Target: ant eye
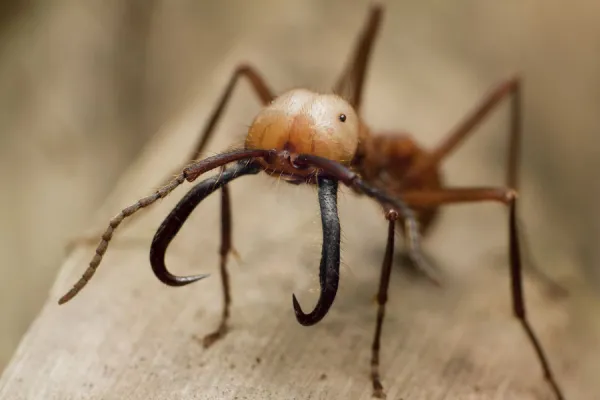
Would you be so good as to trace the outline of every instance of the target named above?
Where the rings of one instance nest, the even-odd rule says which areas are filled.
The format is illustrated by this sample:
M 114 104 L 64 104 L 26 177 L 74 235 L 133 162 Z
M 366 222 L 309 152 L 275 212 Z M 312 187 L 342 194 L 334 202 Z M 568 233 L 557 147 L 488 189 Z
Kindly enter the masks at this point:
M 341 122 L 345 122 L 347 117 L 346 116 L 345 114 L 341 114 L 339 115 L 339 119 Z

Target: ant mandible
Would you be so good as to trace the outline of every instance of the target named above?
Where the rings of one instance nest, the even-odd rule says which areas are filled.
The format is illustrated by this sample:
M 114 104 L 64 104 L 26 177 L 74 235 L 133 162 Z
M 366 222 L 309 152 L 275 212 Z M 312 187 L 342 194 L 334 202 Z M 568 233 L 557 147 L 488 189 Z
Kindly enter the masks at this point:
M 564 398 L 550 367 L 543 349 L 526 317 L 522 283 L 522 271 L 516 212 L 518 179 L 517 172 L 521 130 L 521 86 L 519 78 L 510 79 L 497 86 L 435 149 L 427 150 L 420 146 L 407 134 L 372 135 L 360 116 L 364 83 L 369 59 L 382 20 L 383 6 L 378 2 L 372 2 L 367 22 L 358 40 L 349 63 L 334 86 L 333 94 L 315 93 L 305 89 L 294 89 L 276 97 L 255 68 L 244 64 L 236 69 L 193 152 L 191 160 L 199 159 L 240 78 L 248 80 L 264 106 L 250 126 L 243 149 L 224 153 L 190 164 L 171 181 L 153 194 L 124 209 L 112 219 L 87 270 L 73 288 L 58 301 L 60 305 L 73 298 L 91 279 L 99 265 L 115 230 L 125 218 L 163 198 L 185 181 L 192 182 L 204 173 L 220 167 L 221 173 L 200 182 L 185 195 L 165 219 L 155 234 L 150 251 L 150 260 L 154 274 L 164 283 L 171 286 L 183 286 L 204 278 L 209 275 L 175 276 L 167 270 L 164 259 L 167 248 L 196 206 L 216 189 L 221 189 L 221 231 L 220 270 L 224 296 L 223 309 L 219 328 L 204 338 L 204 345 L 208 347 L 227 333 L 231 300 L 227 261 L 231 248 L 231 210 L 228 184 L 238 177 L 263 171 L 294 184 L 317 185 L 323 231 L 323 241 L 320 268 L 320 295 L 314 310 L 305 314 L 294 295 L 293 306 L 298 322 L 305 326 L 314 325 L 323 319 L 334 302 L 339 282 L 340 248 L 340 226 L 337 209 L 337 194 L 339 182 L 381 203 L 388 223 L 388 235 L 377 297 L 378 307 L 375 335 L 372 345 L 371 374 L 374 397 L 385 397 L 379 373 L 379 350 L 393 256 L 396 223 L 403 225 L 409 256 L 414 264 L 423 269 L 427 268 L 420 249 L 420 235 L 425 234 L 437 215 L 439 206 L 451 203 L 495 201 L 507 205 L 509 213 L 509 258 L 513 309 L 538 357 L 544 376 L 558 400 Z M 440 164 L 504 98 L 510 98 L 511 122 L 506 187 L 448 188 L 442 184 Z M 230 169 L 224 166 L 236 162 Z

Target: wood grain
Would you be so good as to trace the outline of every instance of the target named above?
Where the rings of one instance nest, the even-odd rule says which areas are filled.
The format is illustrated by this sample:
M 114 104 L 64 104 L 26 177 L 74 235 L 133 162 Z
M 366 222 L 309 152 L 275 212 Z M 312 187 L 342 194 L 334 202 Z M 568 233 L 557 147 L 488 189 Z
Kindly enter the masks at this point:
M 94 251 L 91 247 L 78 247 L 65 260 L 43 310 L 28 331 L 0 381 L 0 399 L 370 399 L 369 360 L 376 308 L 373 300 L 385 242 L 386 225 L 376 205 L 347 192 L 340 198 L 344 262 L 340 291 L 330 314 L 318 326 L 303 328 L 295 320 L 290 301 L 294 292 L 306 309 L 316 300 L 320 231 L 316 193 L 313 188 L 293 187 L 262 175 L 236 181 L 231 188 L 234 207 L 234 244 L 243 259 L 231 263 L 233 294 L 232 332 L 207 351 L 196 340 L 216 327 L 221 305 L 220 283 L 217 276 L 218 218 L 217 195 L 198 208 L 172 245 L 166 260 L 177 273 L 212 272 L 213 277 L 188 287 L 175 289 L 164 286 L 152 276 L 148 260 L 149 243 L 157 226 L 185 189 L 181 188 L 119 231 L 94 279 L 78 297 L 62 307 L 55 302 L 83 272 Z M 477 218 L 446 217 L 448 225 L 432 243 L 454 243 L 439 250 L 428 247 L 448 277 L 440 290 L 403 272 L 399 264 L 393 274 L 390 300 L 383 335 L 382 380 L 390 399 L 551 399 L 532 350 L 511 312 L 506 260 L 490 254 L 490 248 L 473 248 L 472 237 L 479 237 L 482 244 L 505 237 L 504 210 L 496 204 L 489 209 L 498 215 L 499 224 L 488 230 Z M 550 356 L 551 362 L 569 399 L 595 399 L 600 392 L 596 374 L 600 365 L 598 338 L 598 304 L 579 287 L 572 288 L 569 299 L 549 298 L 540 285 L 529 279 L 526 284 L 526 296 L 532 320 Z M 152 190 L 179 160 L 196 133 L 239 54 L 235 54 L 216 74 L 213 86 L 172 125 L 162 130 L 119 184 L 98 215 L 98 222 L 91 230 L 103 229 L 110 215 Z M 222 134 L 210 147 L 213 152 L 231 145 L 231 137 Z M 548 263 L 563 261 L 543 259 Z

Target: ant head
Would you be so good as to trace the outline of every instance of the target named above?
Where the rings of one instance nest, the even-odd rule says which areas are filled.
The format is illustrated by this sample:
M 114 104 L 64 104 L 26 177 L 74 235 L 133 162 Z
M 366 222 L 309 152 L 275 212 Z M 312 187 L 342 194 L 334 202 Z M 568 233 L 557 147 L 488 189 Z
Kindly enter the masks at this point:
M 359 141 L 359 129 L 360 125 L 358 117 L 351 105 L 340 97 L 332 94 L 319 94 L 303 89 L 293 89 L 278 97 L 269 105 L 259 112 L 249 129 L 246 141 L 246 149 L 259 149 L 288 151 L 291 155 L 304 154 L 315 155 L 348 165 L 354 157 Z

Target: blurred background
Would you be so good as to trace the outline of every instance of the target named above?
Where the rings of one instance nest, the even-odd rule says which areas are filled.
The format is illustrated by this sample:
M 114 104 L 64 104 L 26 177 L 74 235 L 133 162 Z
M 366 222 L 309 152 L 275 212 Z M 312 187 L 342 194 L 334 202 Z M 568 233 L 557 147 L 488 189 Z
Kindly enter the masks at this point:
M 45 300 L 63 258 L 67 242 L 84 231 L 114 185 L 148 140 L 163 126 L 176 119 L 190 102 L 205 95 L 217 99 L 219 91 L 204 92 L 218 68 L 234 68 L 238 60 L 254 63 L 278 92 L 298 85 L 327 91 L 341 69 L 366 16 L 367 0 L 221 0 L 217 1 L 167 0 L 9 1 L 0 5 L 0 319 L 0 371 Z M 577 290 L 595 293 L 600 282 L 598 269 L 600 225 L 596 206 L 599 202 L 600 134 L 600 6 L 591 0 L 536 0 L 495 2 L 426 0 L 390 1 L 367 81 L 364 115 L 375 129 L 407 129 L 429 146 L 435 143 L 494 86 L 516 73 L 524 78 L 524 112 L 522 215 L 533 251 L 547 260 L 559 260 L 542 268 L 559 282 L 578 283 Z M 446 165 L 448 181 L 454 184 L 502 185 L 508 122 L 504 105 Z M 494 243 L 475 243 L 478 231 L 439 242 L 436 255 L 443 258 L 446 250 L 479 246 L 494 250 Z M 242 133 L 252 116 L 231 113 L 226 116 Z M 246 86 L 242 85 L 234 102 L 254 102 Z M 504 220 L 501 214 L 489 228 L 504 238 Z M 459 222 L 444 232 L 462 232 Z M 490 181 L 480 181 L 482 169 Z

